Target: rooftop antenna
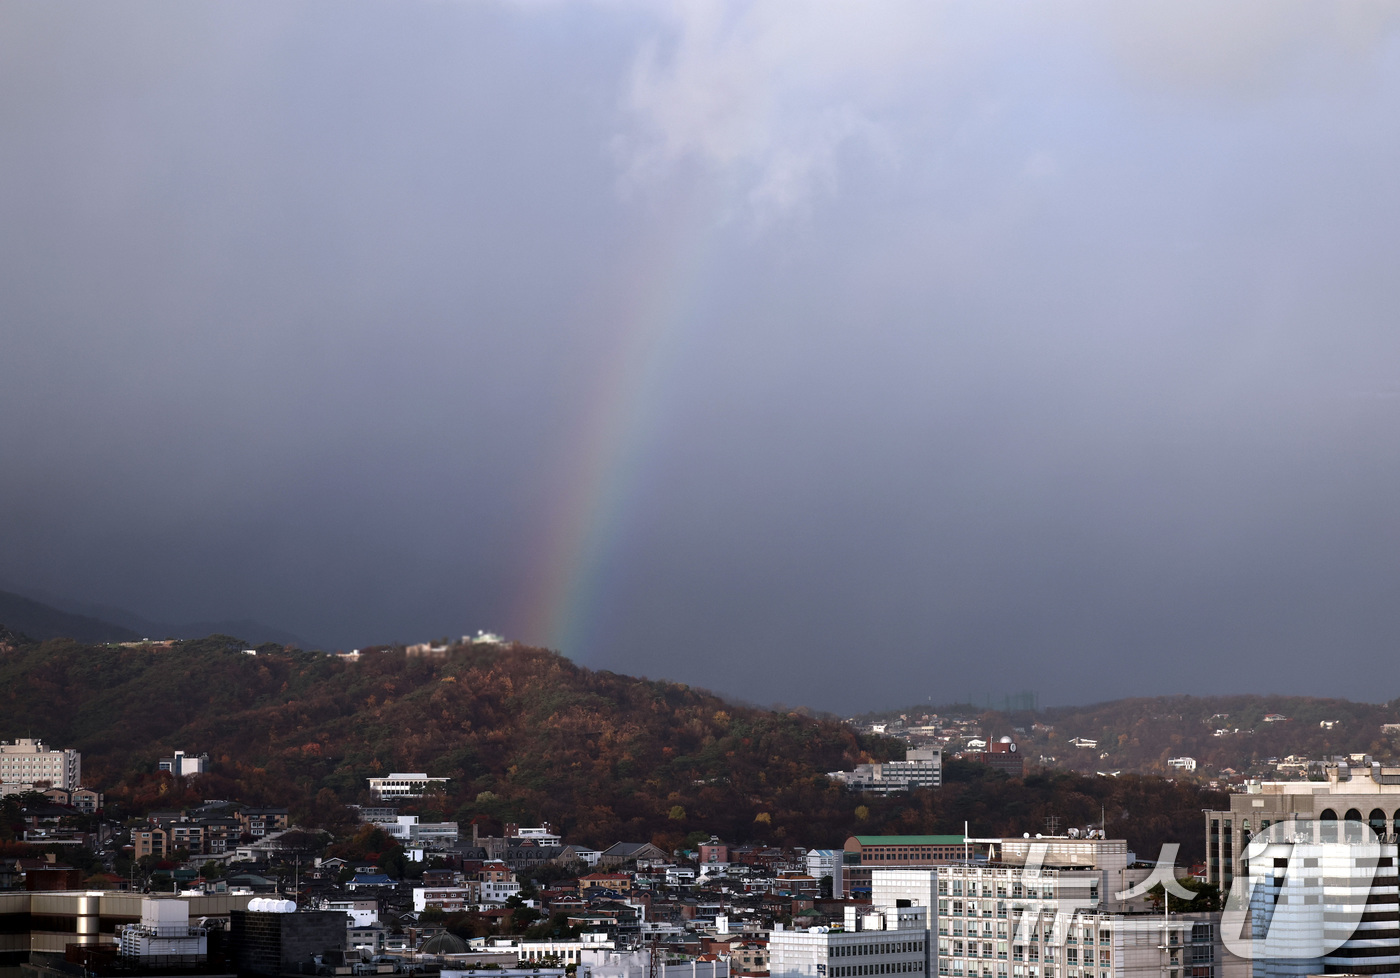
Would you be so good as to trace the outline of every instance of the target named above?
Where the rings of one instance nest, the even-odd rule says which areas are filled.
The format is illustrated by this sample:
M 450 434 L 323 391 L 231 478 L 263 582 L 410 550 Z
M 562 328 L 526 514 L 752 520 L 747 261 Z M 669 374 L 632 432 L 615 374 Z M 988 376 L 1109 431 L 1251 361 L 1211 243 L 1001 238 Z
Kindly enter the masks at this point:
M 646 978 L 662 978 L 663 973 L 660 961 L 658 957 L 660 946 L 659 934 L 655 931 L 653 931 L 650 943 L 650 950 L 647 969 Z

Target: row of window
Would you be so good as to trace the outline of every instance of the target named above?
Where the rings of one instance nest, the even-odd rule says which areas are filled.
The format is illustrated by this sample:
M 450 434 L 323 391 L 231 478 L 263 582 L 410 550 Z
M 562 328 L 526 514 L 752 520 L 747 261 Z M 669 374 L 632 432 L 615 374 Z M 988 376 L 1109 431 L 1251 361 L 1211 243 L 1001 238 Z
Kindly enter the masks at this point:
M 879 964 L 867 965 L 835 966 L 831 970 L 832 978 L 853 978 L 857 976 L 923 972 L 924 968 L 923 962 L 914 961 L 910 962 L 888 962 Z
M 1046 919 L 1043 933 L 1034 927 L 1018 926 L 1018 938 L 1036 942 L 1076 945 L 1082 943 L 1089 946 L 1095 943 L 1094 930 L 1089 927 L 1084 927 L 1081 934 L 1080 928 L 1071 926 L 1065 935 L 1051 933 L 1052 921 Z M 939 919 L 938 928 L 939 935 L 957 937 L 964 936 L 964 923 L 960 918 Z M 1112 944 L 1112 929 L 1105 928 L 1098 932 L 1098 944 L 1108 946 Z M 1008 938 L 1008 924 L 996 923 L 995 937 L 1003 939 Z M 978 937 L 977 923 L 971 921 L 966 924 L 966 936 L 970 938 Z M 981 936 L 988 938 L 993 936 L 992 923 L 986 920 Z M 1177 942 L 1177 932 L 1171 932 L 1171 943 Z
M 970 901 L 939 899 L 937 913 L 943 916 L 996 917 L 1004 919 L 1008 918 L 1008 905 L 1003 901 Z M 1009 906 L 1010 915 L 1018 918 L 1027 912 L 1034 913 L 1044 912 L 1043 908 L 1036 906 L 1027 906 L 1019 903 Z M 1098 904 L 1098 888 L 1090 888 L 1084 903 L 1080 903 L 1079 908 Z
M 984 882 L 980 884 L 971 880 L 967 881 L 965 886 L 961 879 L 939 880 L 938 887 L 938 895 L 997 897 L 1023 897 L 1029 899 L 1053 899 L 1054 885 L 1028 886 L 1020 882 L 1014 882 L 1009 885 L 1005 882 Z
M 864 956 L 919 952 L 924 950 L 924 941 L 901 941 L 899 942 L 885 942 L 874 944 L 837 944 L 831 946 L 830 953 L 832 957 Z
M 966 974 L 967 978 L 977 978 L 979 971 L 976 961 L 968 961 L 965 973 L 962 959 L 940 960 L 938 966 L 940 976 L 951 976 L 959 978 Z M 1047 964 L 1042 968 L 1035 965 L 1018 965 L 1012 965 L 1014 978 L 1055 978 L 1056 972 L 1054 965 Z M 980 971 L 981 978 L 993 978 L 991 963 L 982 963 Z M 1007 978 L 1007 967 L 1005 963 L 997 962 L 995 978 Z M 1067 974 L 1064 978 L 1077 978 L 1077 974 Z M 1084 978 L 1093 978 L 1093 974 L 1087 971 Z M 1106 973 L 1102 978 L 1112 978 Z M 1178 978 L 1174 973 L 1170 978 Z
M 996 942 L 994 951 L 992 942 L 982 942 L 980 945 L 981 957 L 1003 959 L 1007 958 L 1007 942 Z M 1012 960 L 1039 960 L 1039 948 L 1035 945 L 1017 945 L 1012 946 Z M 955 957 L 964 956 L 964 942 L 956 941 L 940 943 L 940 954 Z M 1079 963 L 1079 948 L 1065 948 L 1065 958 L 1068 963 Z M 970 941 L 966 945 L 966 957 L 978 957 L 979 942 Z M 1108 950 L 1099 950 L 1098 959 L 1101 964 L 1106 965 L 1110 963 L 1112 953 Z M 1085 948 L 1084 959 L 1086 964 L 1094 961 L 1094 950 Z M 1054 953 L 1052 948 L 1047 947 L 1046 951 L 1047 959 Z

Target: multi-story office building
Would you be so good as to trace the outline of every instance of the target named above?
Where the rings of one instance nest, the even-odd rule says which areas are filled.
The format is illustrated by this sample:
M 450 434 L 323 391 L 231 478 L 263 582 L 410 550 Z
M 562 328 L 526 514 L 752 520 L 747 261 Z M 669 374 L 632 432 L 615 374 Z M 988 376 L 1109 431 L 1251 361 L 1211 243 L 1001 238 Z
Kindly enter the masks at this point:
M 942 764 L 942 752 L 940 748 L 911 748 L 906 751 L 906 760 L 857 765 L 854 771 L 830 772 L 829 777 L 842 782 L 853 789 L 879 794 L 888 794 L 907 791 L 914 788 L 937 788 L 941 786 Z
M 884 907 L 870 908 L 847 906 L 844 929 L 821 927 L 786 929 L 776 926 L 769 936 L 769 974 L 775 978 L 856 978 L 869 975 L 926 974 L 928 956 L 926 907 Z
M 1307 820 L 1365 822 L 1377 836 L 1393 836 L 1400 832 L 1400 767 L 1384 768 L 1365 755 L 1353 755 L 1355 762 L 1324 766 L 1325 782 L 1250 782 L 1245 793 L 1231 795 L 1229 810 L 1205 812 L 1208 881 L 1226 891 L 1235 877 L 1248 874 L 1245 851 L 1252 836 L 1282 821 Z
M 1103 887 L 1109 868 L 1046 868 L 1046 858 L 1033 856 L 1021 865 L 993 864 L 943 866 L 937 870 L 937 974 L 949 978 L 1222 978 L 1225 959 L 1217 913 L 1174 914 L 1168 919 L 1157 913 L 1114 908 L 1125 906 Z M 1056 839 L 1054 843 L 1079 841 Z
M 20 738 L 12 742 L 0 741 L 0 783 L 62 788 L 70 791 L 78 789 L 81 783 L 81 754 L 74 749 L 58 750 L 46 748 L 40 739 L 32 738 Z
M 1287 820 L 1254 837 L 1246 852 L 1248 876 L 1242 871 L 1233 881 L 1235 912 L 1226 916 L 1227 926 L 1244 921 L 1252 941 L 1254 978 L 1294 978 L 1318 974 L 1400 975 L 1400 887 L 1397 883 L 1398 850 L 1394 834 L 1375 835 L 1357 818 L 1341 820 Z
M 971 851 L 962 835 L 902 835 L 898 836 L 851 836 L 844 845 L 842 872 L 842 889 L 833 891 L 848 898 L 870 896 L 872 891 L 872 874 L 876 869 L 917 868 L 968 860 Z
M 936 919 L 938 869 L 877 869 L 872 874 L 872 905 L 878 907 L 893 907 L 897 908 L 918 907 L 925 909 L 924 922 L 926 929 L 924 970 L 930 974 L 934 973 L 936 961 L 936 944 L 933 932 Z

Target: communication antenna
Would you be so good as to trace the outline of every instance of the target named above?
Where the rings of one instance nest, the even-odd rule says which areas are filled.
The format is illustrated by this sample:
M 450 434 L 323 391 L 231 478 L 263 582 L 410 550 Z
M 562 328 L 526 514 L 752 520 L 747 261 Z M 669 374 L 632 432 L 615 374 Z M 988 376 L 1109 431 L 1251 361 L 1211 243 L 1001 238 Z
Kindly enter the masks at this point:
M 662 978 L 663 971 L 659 957 L 660 946 L 659 933 L 653 932 L 649 946 L 649 955 L 646 978 Z
M 1053 836 L 1058 835 L 1060 824 L 1060 820 L 1057 815 L 1051 814 L 1045 818 L 1045 825 L 1047 834 Z

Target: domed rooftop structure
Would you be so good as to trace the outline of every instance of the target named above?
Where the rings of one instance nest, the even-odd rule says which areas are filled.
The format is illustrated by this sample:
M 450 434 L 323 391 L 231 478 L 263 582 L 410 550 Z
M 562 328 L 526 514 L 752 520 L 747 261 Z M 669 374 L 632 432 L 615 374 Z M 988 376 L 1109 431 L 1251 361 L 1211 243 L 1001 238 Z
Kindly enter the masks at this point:
M 420 954 L 428 954 L 441 956 L 465 953 L 470 949 L 465 941 L 453 934 L 445 931 L 423 942 L 418 949 Z

